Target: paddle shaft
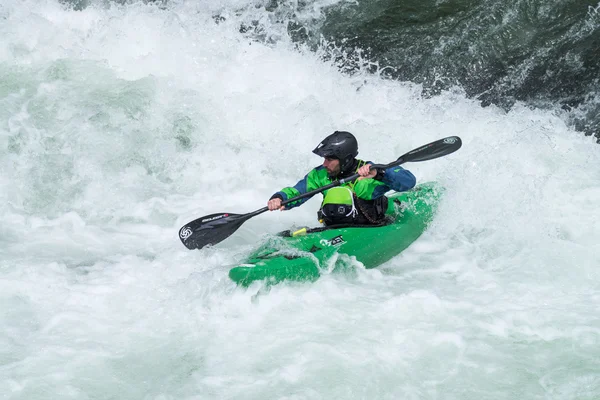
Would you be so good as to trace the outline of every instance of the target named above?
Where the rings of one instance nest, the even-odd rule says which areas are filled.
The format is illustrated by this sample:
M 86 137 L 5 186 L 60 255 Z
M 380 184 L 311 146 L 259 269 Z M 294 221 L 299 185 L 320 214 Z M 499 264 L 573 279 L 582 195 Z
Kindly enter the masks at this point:
M 324 186 L 289 199 L 282 202 L 281 205 L 284 206 L 304 198 L 311 197 L 315 195 L 331 188 L 336 187 L 355 180 L 361 176 L 357 173 L 346 178 L 341 179 Z M 400 165 L 402 163 L 395 162 L 387 165 L 381 165 L 377 164 L 373 165 L 370 165 L 371 169 L 385 169 Z M 246 215 L 251 216 L 255 216 L 269 210 L 267 206 Z

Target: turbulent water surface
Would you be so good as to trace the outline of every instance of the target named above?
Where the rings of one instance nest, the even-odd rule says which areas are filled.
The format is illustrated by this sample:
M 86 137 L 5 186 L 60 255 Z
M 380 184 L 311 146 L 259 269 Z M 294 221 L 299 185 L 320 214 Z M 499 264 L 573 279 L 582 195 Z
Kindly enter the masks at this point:
M 5 399 L 338 399 L 600 399 L 600 212 L 600 150 L 591 136 L 598 99 L 598 6 L 588 2 L 469 2 L 227 1 L 128 3 L 5 0 L 0 5 L 0 392 Z M 411 248 L 378 269 L 365 271 L 357 261 L 355 275 L 326 274 L 316 283 L 238 288 L 227 278 L 228 269 L 268 235 L 293 225 L 314 225 L 318 198 L 291 212 L 260 214 L 219 245 L 199 251 L 186 251 L 177 238 L 178 227 L 202 215 L 223 211 L 243 213 L 262 207 L 273 192 L 294 182 L 322 161 L 310 152 L 324 136 L 337 129 L 349 130 L 359 138 L 360 156 L 383 164 L 422 144 L 450 135 L 461 136 L 464 148 L 447 158 L 406 165 L 421 182 L 436 180 L 447 188 L 432 226 Z M 438 86 L 428 81 L 438 66 L 445 66 Z M 376 47 L 387 33 L 400 44 Z M 459 73 L 481 61 L 482 74 Z M 541 38 L 541 26 L 552 26 L 556 35 Z M 429 52 L 419 30 L 429 32 Z M 524 30 L 525 16 L 537 23 Z M 411 31 L 420 38 L 406 45 Z M 505 72 L 488 72 L 499 63 Z

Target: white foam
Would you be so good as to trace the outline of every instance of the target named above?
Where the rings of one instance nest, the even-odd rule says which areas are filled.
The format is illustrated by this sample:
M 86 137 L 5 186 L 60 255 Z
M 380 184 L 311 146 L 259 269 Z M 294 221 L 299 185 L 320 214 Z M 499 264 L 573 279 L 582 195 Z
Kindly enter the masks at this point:
M 56 2 L 11 1 L 1 7 L 0 71 L 7 88 L 1 90 L 0 215 L 0 387 L 7 388 L 11 398 L 355 398 L 440 398 L 447 392 L 462 398 L 476 392 L 487 398 L 503 398 L 513 388 L 522 388 L 523 397 L 544 397 L 538 378 L 549 393 L 574 393 L 588 382 L 589 392 L 598 393 L 590 371 L 597 370 L 598 292 L 599 154 L 591 139 L 569 129 L 553 112 L 517 106 L 509 113 L 468 100 L 459 89 L 425 100 L 416 85 L 383 80 L 362 72 L 349 78 L 311 52 L 297 51 L 272 23 L 274 44 L 257 43 L 238 33 L 240 22 L 269 15 L 259 8 L 243 9 L 243 1 L 168 4 L 166 8 L 138 3 L 71 11 Z M 355 276 L 328 275 L 314 283 L 238 289 L 227 279 L 228 266 L 238 264 L 263 234 L 314 223 L 318 198 L 291 212 L 265 213 L 246 222 L 235 235 L 213 248 L 189 253 L 177 239 L 178 228 L 195 217 L 216 212 L 244 213 L 263 207 L 273 191 L 294 183 L 321 160 L 310 152 L 323 137 L 338 128 L 354 132 L 360 141 L 360 157 L 385 163 L 425 143 L 453 134 L 462 137 L 463 149 L 443 159 L 405 165 L 422 181 L 437 180 L 447 188 L 437 218 L 419 242 L 375 272 L 358 269 Z M 324 1 L 307 10 L 306 19 L 319 17 L 330 2 Z M 215 25 L 216 12 L 228 18 Z M 558 371 L 574 366 L 564 378 Z

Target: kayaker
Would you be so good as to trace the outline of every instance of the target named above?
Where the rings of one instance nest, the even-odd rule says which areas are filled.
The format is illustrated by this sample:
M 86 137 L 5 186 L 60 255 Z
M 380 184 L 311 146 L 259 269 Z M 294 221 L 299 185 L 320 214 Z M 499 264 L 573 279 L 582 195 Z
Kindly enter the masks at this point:
M 267 205 L 270 210 L 282 210 L 294 208 L 306 202 L 309 198 L 304 198 L 284 206 L 280 204 L 286 200 L 327 185 L 334 181 L 357 173 L 361 176 L 356 180 L 323 192 L 324 197 L 318 215 L 320 221 L 327 225 L 347 224 L 366 225 L 377 225 L 383 223 L 388 205 L 388 199 L 384 194 L 390 190 L 394 190 L 400 192 L 408 190 L 415 186 L 416 179 L 412 173 L 399 166 L 384 170 L 370 169 L 370 161 L 366 162 L 356 158 L 358 154 L 358 143 L 354 135 L 345 131 L 336 131 L 324 139 L 312 152 L 324 158 L 323 164 L 313 169 L 293 187 L 287 187 L 275 193 L 269 200 Z

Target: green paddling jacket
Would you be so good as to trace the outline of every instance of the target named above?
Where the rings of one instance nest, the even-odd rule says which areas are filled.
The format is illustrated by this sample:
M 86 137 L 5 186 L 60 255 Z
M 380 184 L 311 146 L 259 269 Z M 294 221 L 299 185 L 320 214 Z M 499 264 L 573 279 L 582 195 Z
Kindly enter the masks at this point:
M 347 183 L 341 186 L 347 187 L 353 192 L 361 210 L 371 208 L 376 204 L 378 199 L 385 200 L 384 194 L 390 190 L 401 192 L 408 190 L 414 187 L 416 183 L 416 179 L 413 174 L 409 171 L 398 166 L 383 170 L 378 170 L 377 176 Z M 365 165 L 365 161 L 356 159 L 353 167 L 349 169 L 347 173 L 333 178 L 329 176 L 325 167 L 321 165 L 313 169 L 301 180 L 292 187 L 286 187 L 275 193 L 271 198 L 279 198 L 285 201 L 289 199 L 327 185 L 337 179 L 341 179 L 356 173 L 361 166 Z M 299 206 L 307 201 L 310 197 L 287 204 L 286 208 L 293 208 Z M 325 196 L 327 191 L 321 192 Z M 373 164 L 370 160 L 367 164 Z

